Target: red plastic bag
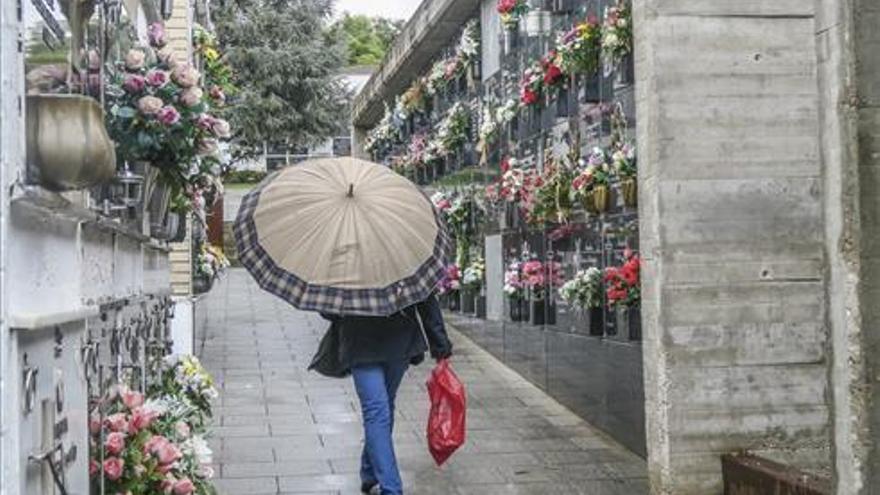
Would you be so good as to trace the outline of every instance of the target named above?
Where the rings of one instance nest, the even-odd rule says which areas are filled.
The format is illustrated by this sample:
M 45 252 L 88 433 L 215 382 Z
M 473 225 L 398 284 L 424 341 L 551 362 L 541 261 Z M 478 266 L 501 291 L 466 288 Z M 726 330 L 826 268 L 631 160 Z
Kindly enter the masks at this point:
M 448 360 L 443 360 L 438 362 L 426 383 L 431 403 L 431 407 L 427 427 L 427 439 L 430 452 L 438 466 L 443 464 L 465 441 L 466 429 L 466 394 L 464 386 L 450 367 Z

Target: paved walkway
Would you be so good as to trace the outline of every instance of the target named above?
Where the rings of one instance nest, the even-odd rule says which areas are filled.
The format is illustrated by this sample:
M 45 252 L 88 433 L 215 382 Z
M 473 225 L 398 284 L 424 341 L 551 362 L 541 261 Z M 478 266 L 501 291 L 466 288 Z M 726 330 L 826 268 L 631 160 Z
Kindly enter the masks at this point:
M 209 314 L 205 334 L 199 336 L 199 354 L 217 379 L 222 395 L 215 411 L 215 459 L 221 495 L 289 494 L 358 494 L 357 463 L 362 441 L 357 399 L 349 380 L 326 379 L 304 370 L 327 324 L 316 315 L 299 312 L 260 290 L 243 270 L 234 268 L 203 302 Z M 469 391 L 468 442 L 443 468 L 435 468 L 427 450 L 424 431 L 429 404 L 423 384 L 430 367 L 426 362 L 409 373 L 401 387 L 395 431 L 397 450 L 408 495 L 580 494 L 603 495 L 608 494 L 635 495 L 647 493 L 644 461 L 600 435 L 583 421 L 464 338 L 453 333 L 456 352 L 453 365 Z

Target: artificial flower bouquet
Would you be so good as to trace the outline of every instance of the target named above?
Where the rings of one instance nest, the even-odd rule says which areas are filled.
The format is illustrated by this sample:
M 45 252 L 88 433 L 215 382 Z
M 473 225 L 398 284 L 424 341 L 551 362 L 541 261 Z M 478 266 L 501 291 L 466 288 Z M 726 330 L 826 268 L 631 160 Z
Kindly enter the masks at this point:
M 639 306 L 640 300 L 640 257 L 627 248 L 624 253 L 624 261 L 623 265 L 616 267 L 610 267 L 606 268 L 604 279 L 606 286 L 606 296 L 608 305 L 627 308 Z
M 527 0 L 498 0 L 496 7 L 505 28 L 510 29 L 515 29 L 518 25 L 520 19 L 529 12 L 530 8 Z
M 206 243 L 202 243 L 196 258 L 196 273 L 211 279 L 216 278 L 223 274 L 230 265 L 229 261 L 223 252 L 219 247 Z
M 210 107 L 200 83 L 201 75 L 192 65 L 178 59 L 166 44 L 164 30 L 160 23 L 149 26 L 150 47 L 131 48 L 107 85 L 107 128 L 120 153 L 128 161 L 145 161 L 160 169 L 163 180 L 172 187 L 173 198 L 182 194 L 192 197 L 199 184 L 212 184 L 216 182 L 207 177 L 219 175 L 218 141 L 230 138 L 231 132 L 228 122 L 209 113 Z
M 104 415 L 94 413 L 90 416 L 89 427 L 93 453 L 89 462 L 89 474 L 96 484 L 102 483 L 106 493 L 129 494 L 144 494 L 207 495 L 216 493 L 210 481 L 213 475 L 211 466 L 212 454 L 198 425 L 192 422 L 194 407 L 177 395 L 146 396 L 122 386 L 115 386 L 98 404 Z
M 532 260 L 522 263 L 522 280 L 524 285 L 532 295 L 534 299 L 540 300 L 545 298 L 549 289 L 561 286 L 563 282 L 561 263 L 554 261 L 543 262 L 539 260 Z
M 471 260 L 470 264 L 465 268 L 461 282 L 464 287 L 473 290 L 478 290 L 482 287 L 485 271 L 485 263 L 482 257 L 477 256 Z
M 582 167 L 572 181 L 572 189 L 574 198 L 582 203 L 587 211 L 595 213 L 605 211 L 608 207 L 608 186 L 610 178 L 610 170 L 607 152 L 602 148 L 594 147 L 587 161 L 586 166 Z
M 529 216 L 530 220 L 534 223 L 551 222 L 566 223 L 571 216 L 572 204 L 572 189 L 573 173 L 565 166 L 548 159 L 543 172 L 541 184 L 536 190 L 534 205 Z
M 439 294 L 444 295 L 454 291 L 460 290 L 461 286 L 461 274 L 458 265 L 453 263 L 446 266 L 444 276 L 441 280 L 437 288 Z
M 601 271 L 594 266 L 584 270 L 579 270 L 573 278 L 567 281 L 560 287 L 559 292 L 561 298 L 572 306 L 581 310 L 601 307 L 602 303 L 602 283 L 603 277 Z
M 522 264 L 518 259 L 509 264 L 504 276 L 504 282 L 503 291 L 510 299 L 525 299 L 525 283 L 522 276 Z
M 520 84 L 520 102 L 522 106 L 526 107 L 539 104 L 542 97 L 545 78 L 544 67 L 539 59 L 524 71 Z
M 595 16 L 591 16 L 567 32 L 559 36 L 556 45 L 557 62 L 560 68 L 567 74 L 591 74 L 598 71 L 601 48 L 601 28 L 598 20 Z
M 626 0 L 618 0 L 616 4 L 605 8 L 602 28 L 601 49 L 607 65 L 614 67 L 618 65 L 626 56 L 632 53 L 633 41 L 631 9 Z

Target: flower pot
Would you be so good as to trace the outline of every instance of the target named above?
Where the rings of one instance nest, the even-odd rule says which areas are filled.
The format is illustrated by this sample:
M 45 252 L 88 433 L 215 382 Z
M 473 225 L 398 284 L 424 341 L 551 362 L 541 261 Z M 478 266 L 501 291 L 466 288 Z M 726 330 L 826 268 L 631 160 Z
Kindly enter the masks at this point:
M 530 318 L 531 323 L 536 326 L 545 325 L 556 325 L 556 308 L 555 304 L 544 299 L 531 300 Z
M 609 190 L 607 185 L 597 185 L 592 189 L 591 194 L 593 210 L 592 211 L 596 213 L 601 213 L 608 210 L 610 202 L 610 197 Z
M 634 58 L 632 53 L 630 53 L 620 61 L 616 67 L 614 86 L 618 87 L 623 87 L 631 85 L 634 83 Z
M 450 311 L 458 311 L 460 307 L 460 295 L 458 290 L 452 290 L 445 294 L 448 302 L 448 306 L 447 306 Z
M 604 312 L 602 307 L 595 307 L 593 308 L 589 308 L 589 334 L 592 336 L 604 336 Z
M 475 297 L 475 313 L 474 313 L 477 318 L 486 318 L 486 299 L 485 295 L 479 295 Z
M 624 206 L 631 207 L 637 206 L 637 181 L 635 177 L 629 177 L 621 180 L 621 190 Z
M 193 294 L 200 294 L 205 293 L 211 290 L 214 281 L 213 277 L 209 277 L 206 275 L 193 275 Z
M 49 189 L 60 191 L 90 187 L 109 181 L 116 174 L 116 160 L 115 147 L 104 126 L 104 113 L 97 101 L 88 96 L 72 95 L 27 95 L 26 110 L 26 140 L 29 178 Z
M 475 312 L 475 300 L 473 291 L 469 290 L 464 290 L 460 292 L 460 311 L 462 314 L 473 315 Z
M 640 341 L 642 337 L 640 307 L 636 306 L 637 307 L 630 307 L 625 310 L 627 323 L 628 335 L 629 339 L 635 341 Z
M 511 321 L 516 322 L 524 321 L 527 317 L 527 308 L 525 302 L 520 298 L 508 298 L 509 308 L 509 314 Z

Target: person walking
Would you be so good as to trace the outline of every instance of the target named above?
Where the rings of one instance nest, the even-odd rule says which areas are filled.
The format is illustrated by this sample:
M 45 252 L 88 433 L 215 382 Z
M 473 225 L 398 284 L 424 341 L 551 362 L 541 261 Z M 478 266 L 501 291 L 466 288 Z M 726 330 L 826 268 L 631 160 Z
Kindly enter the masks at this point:
M 300 309 L 320 313 L 332 322 L 310 367 L 328 376 L 352 376 L 362 408 L 365 438 L 361 476 L 366 490 L 379 486 L 382 495 L 398 495 L 403 493 L 392 441 L 395 394 L 408 366 L 421 361 L 429 348 L 433 357 L 441 360 L 450 356 L 452 347 L 447 338 L 439 305 L 433 292 L 445 275 L 452 244 L 441 213 L 419 187 L 386 166 L 350 157 L 309 160 L 270 175 L 244 197 L 233 227 L 238 258 L 260 287 Z
M 361 407 L 364 435 L 360 473 L 362 493 L 378 493 L 382 495 L 402 495 L 403 488 L 393 444 L 393 435 L 396 393 L 409 366 L 421 364 L 427 350 L 435 360 L 448 359 L 452 353 L 452 345 L 448 338 L 437 298 L 433 295 L 427 299 L 387 317 L 363 316 L 343 316 L 321 313 L 331 324 L 309 368 L 327 376 L 336 377 L 352 376 Z

